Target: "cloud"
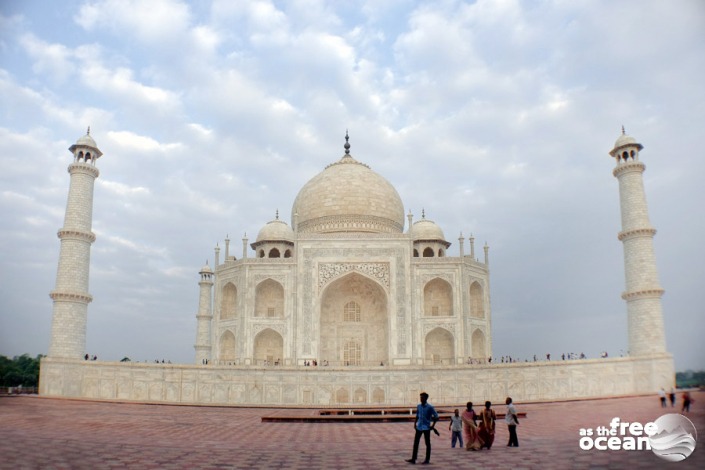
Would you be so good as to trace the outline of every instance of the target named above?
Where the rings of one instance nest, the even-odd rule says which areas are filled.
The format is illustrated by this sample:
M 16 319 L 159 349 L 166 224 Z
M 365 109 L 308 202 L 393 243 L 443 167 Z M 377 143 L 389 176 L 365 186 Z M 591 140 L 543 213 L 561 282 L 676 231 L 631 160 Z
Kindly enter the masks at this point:
M 73 61 L 71 60 L 73 55 L 71 50 L 62 44 L 49 44 L 28 33 L 23 35 L 19 40 L 28 53 L 34 60 L 33 71 L 46 77 L 51 80 L 63 81 L 69 78 L 73 75 L 75 68 Z
M 183 146 L 181 143 L 175 143 L 161 144 L 151 137 L 138 135 L 129 131 L 109 131 L 107 134 L 108 138 L 112 140 L 113 145 L 124 147 L 128 150 L 137 150 L 143 152 L 152 152 L 156 151 L 167 154 Z
M 75 22 L 88 31 L 94 31 L 100 28 L 106 28 L 114 34 L 125 34 L 137 37 L 141 42 L 152 43 L 175 40 L 187 29 L 191 21 L 191 15 L 188 5 L 182 2 L 169 0 L 151 0 L 147 2 L 136 0 L 107 0 L 82 5 L 74 18 Z

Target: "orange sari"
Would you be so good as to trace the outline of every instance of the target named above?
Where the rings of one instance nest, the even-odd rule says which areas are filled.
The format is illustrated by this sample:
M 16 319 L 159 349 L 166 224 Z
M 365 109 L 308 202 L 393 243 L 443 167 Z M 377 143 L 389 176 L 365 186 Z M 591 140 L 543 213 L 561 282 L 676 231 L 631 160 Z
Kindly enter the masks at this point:
M 484 409 L 480 415 L 480 423 L 478 427 L 478 434 L 483 443 L 483 445 L 490 449 L 493 443 L 495 435 L 495 426 L 496 416 L 494 410 L 490 409 Z

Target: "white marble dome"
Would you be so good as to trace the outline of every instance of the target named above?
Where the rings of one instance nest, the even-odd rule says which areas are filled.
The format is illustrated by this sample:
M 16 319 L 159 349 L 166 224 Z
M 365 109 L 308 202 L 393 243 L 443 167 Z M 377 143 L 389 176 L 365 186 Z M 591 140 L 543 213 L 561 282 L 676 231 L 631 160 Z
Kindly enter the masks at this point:
M 213 272 L 207 262 L 201 269 L 199 272 L 200 273 L 211 273 Z
M 413 241 L 422 240 L 431 241 L 440 240 L 445 241 L 444 235 L 440 227 L 434 222 L 424 218 L 416 222 L 412 225 L 411 234 Z
M 621 134 L 615 143 L 614 148 L 618 148 L 627 145 L 633 145 L 637 144 L 636 140 L 631 136 L 625 134 Z
M 404 217 L 403 203 L 395 188 L 384 178 L 346 153 L 339 161 L 329 165 L 320 173 L 307 182 L 298 193 L 292 208 L 292 223 L 300 233 L 362 232 L 381 233 L 403 233 Z
M 87 146 L 97 148 L 97 145 L 94 139 L 87 133 L 88 134 L 84 135 L 77 140 L 76 145 L 79 146 Z
M 292 229 L 284 222 L 278 219 L 269 222 L 260 230 L 257 236 L 256 243 L 267 241 L 294 241 L 294 234 Z

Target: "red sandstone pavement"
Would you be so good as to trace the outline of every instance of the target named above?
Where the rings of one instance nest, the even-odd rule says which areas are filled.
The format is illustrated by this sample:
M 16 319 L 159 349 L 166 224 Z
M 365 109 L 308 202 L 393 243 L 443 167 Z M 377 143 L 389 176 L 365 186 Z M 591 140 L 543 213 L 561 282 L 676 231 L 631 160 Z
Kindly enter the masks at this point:
M 261 416 L 298 413 L 311 414 L 315 410 L 179 406 L 112 403 L 43 398 L 34 396 L 0 397 L 0 469 L 251 469 L 342 469 L 415 468 L 403 461 L 411 455 L 413 429 L 411 423 L 261 423 Z M 650 451 L 584 451 L 579 448 L 579 429 L 607 426 L 615 415 L 626 421 L 650 422 L 666 413 L 677 412 L 678 408 L 661 409 L 656 396 L 534 404 L 517 403 L 517 410 L 529 413 L 518 428 L 520 448 L 507 448 L 507 427 L 499 421 L 495 444 L 492 449 L 474 452 L 451 448 L 447 422 L 440 423 L 441 437 L 433 437 L 431 467 L 445 468 L 542 469 L 617 469 L 668 468 L 680 470 L 705 468 L 705 392 L 695 392 L 695 402 L 688 417 L 696 426 L 700 442 L 691 456 L 682 462 L 672 463 L 662 460 Z M 495 410 L 503 412 L 506 407 L 498 405 Z

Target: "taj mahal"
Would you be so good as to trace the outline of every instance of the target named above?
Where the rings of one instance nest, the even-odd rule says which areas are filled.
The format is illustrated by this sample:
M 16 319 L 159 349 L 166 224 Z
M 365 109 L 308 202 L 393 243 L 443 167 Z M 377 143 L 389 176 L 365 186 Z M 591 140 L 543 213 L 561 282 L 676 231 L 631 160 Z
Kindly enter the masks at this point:
M 352 155 L 347 132 L 343 154 L 304 184 L 293 202 L 289 224 L 276 212 L 273 219 L 260 229 L 254 242 L 244 237 L 237 257 L 229 239 L 215 249 L 212 268 L 208 262 L 199 271 L 197 311 L 195 317 L 195 352 L 193 364 L 161 364 L 84 361 L 88 307 L 93 297 L 88 293 L 90 250 L 96 236 L 92 233 L 93 184 L 99 173 L 96 162 L 103 155 L 89 132 L 71 146 L 70 183 L 64 225 L 59 231 L 60 251 L 56 287 L 50 294 L 53 301 L 51 344 L 40 370 L 40 395 L 162 403 L 264 406 L 326 406 L 405 405 L 415 402 L 421 389 L 429 392 L 437 405 L 512 398 L 516 401 L 569 399 L 651 393 L 675 384 L 673 358 L 666 350 L 660 288 L 653 249 L 654 228 L 650 226 L 642 174 L 646 166 L 639 160 L 642 145 L 623 131 L 610 152 L 619 186 L 622 229 L 618 234 L 624 250 L 629 352 L 628 357 L 535 363 L 493 363 L 489 249 L 486 243 L 478 256 L 473 238 L 458 237 L 458 256 L 450 256 L 445 231 L 422 212 L 419 219 L 406 212 L 400 195 L 386 179 Z

